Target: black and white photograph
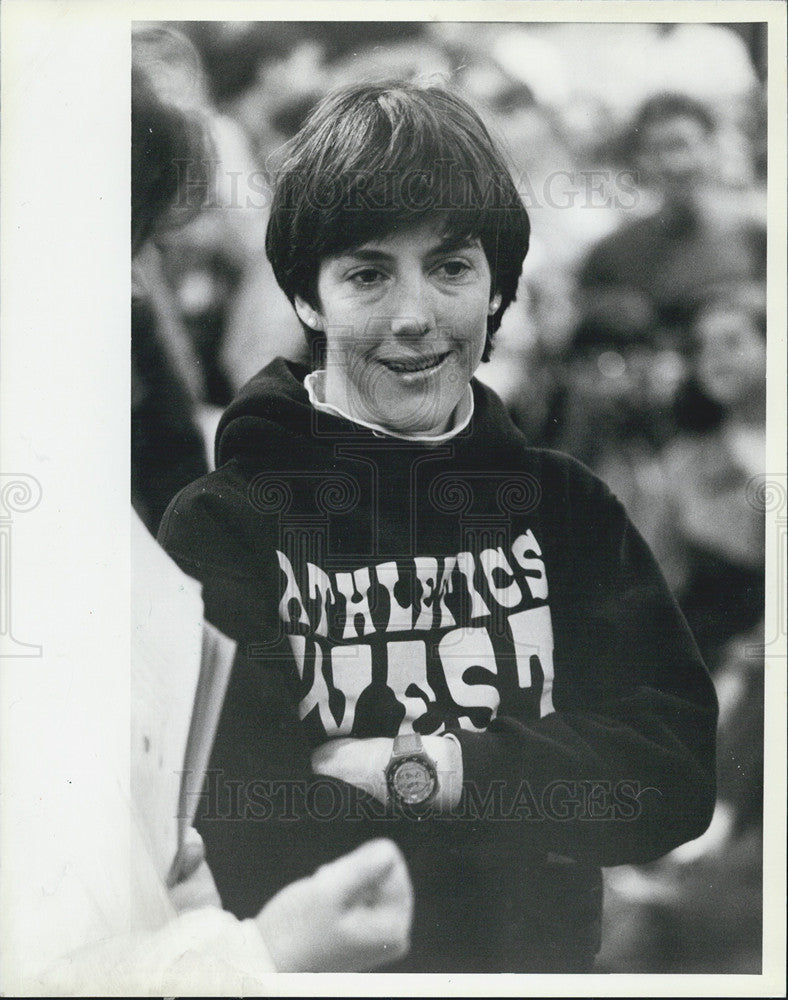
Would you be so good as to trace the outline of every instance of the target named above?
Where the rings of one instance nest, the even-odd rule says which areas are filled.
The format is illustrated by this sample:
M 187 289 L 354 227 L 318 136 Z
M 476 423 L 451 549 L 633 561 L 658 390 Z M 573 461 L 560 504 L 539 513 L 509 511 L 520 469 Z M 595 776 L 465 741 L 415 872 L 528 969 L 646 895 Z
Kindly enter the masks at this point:
M 774 996 L 785 994 L 786 298 L 786 7 L 771 0 L 584 4 L 572 2 L 124 3 L 8 1 L 2 19 L 2 448 L 0 452 L 1 994 L 25 996 L 501 995 Z

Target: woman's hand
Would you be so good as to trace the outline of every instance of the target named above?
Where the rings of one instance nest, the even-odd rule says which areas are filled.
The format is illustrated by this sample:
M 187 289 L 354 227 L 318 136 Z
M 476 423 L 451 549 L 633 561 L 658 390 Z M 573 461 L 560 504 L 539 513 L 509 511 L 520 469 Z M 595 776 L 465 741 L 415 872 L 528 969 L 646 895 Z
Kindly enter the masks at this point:
M 311 755 L 312 770 L 317 774 L 340 779 L 356 786 L 370 794 L 385 806 L 388 796 L 384 772 L 391 756 L 393 740 L 386 738 L 370 738 L 366 739 L 338 738 L 329 741 L 317 748 Z

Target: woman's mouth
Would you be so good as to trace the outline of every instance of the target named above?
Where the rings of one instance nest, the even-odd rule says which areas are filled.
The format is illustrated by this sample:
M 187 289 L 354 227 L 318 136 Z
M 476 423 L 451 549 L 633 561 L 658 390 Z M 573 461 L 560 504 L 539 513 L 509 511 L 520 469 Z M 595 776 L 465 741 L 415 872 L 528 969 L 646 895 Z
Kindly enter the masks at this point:
M 446 352 L 394 359 L 379 359 L 381 364 L 396 374 L 418 374 L 427 373 L 437 370 L 444 362 L 451 352 Z

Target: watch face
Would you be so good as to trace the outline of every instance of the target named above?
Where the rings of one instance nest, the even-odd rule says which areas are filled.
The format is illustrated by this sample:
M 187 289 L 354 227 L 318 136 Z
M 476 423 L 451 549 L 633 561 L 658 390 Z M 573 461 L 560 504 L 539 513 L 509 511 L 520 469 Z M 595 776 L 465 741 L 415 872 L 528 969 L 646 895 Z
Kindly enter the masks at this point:
M 409 805 L 417 805 L 425 802 L 432 794 L 436 786 L 435 776 L 427 766 L 419 759 L 410 758 L 403 761 L 396 769 L 391 777 L 392 788 L 403 803 Z

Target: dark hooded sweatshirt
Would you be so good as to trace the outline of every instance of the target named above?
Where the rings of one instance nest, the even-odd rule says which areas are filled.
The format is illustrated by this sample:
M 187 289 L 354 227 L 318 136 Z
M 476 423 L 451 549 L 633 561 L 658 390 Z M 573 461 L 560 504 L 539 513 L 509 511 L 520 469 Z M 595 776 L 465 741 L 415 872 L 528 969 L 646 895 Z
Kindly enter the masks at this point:
M 251 380 L 222 418 L 216 441 L 217 470 L 181 491 L 164 517 L 159 539 L 183 569 L 202 582 L 206 617 L 239 644 L 197 822 L 225 908 L 250 917 L 281 887 L 372 836 L 392 836 L 404 850 L 414 883 L 416 904 L 411 953 L 394 970 L 551 972 L 588 971 L 599 943 L 602 866 L 649 861 L 704 832 L 714 806 L 716 699 L 698 651 L 647 547 L 609 490 L 584 467 L 564 455 L 530 448 L 492 391 L 473 381 L 475 411 L 469 427 L 445 443 L 425 444 L 391 438 L 311 407 L 303 382 L 307 370 L 279 358 Z M 331 737 L 390 737 L 413 730 L 423 735 L 453 732 L 461 744 L 464 775 L 461 804 L 449 815 L 401 816 L 342 781 L 312 776 L 310 750 Z

